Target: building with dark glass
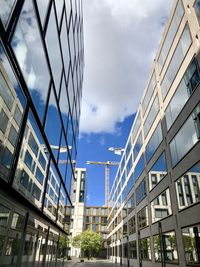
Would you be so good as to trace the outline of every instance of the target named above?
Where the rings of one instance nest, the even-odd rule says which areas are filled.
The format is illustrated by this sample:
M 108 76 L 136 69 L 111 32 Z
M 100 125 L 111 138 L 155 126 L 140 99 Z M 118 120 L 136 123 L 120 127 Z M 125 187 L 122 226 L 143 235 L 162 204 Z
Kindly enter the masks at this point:
M 126 145 L 110 194 L 109 205 L 108 228 L 109 258 L 114 262 L 129 264 L 133 266 L 200 266 L 200 137 L 200 0 L 175 0 L 157 53 L 150 73 L 148 81 L 131 130 Z
M 82 91 L 84 59 L 83 36 L 83 21 L 81 0 L 46 0 L 8 0 L 10 1 L 0 0 L 0 136 L 0 263 L 1 267 L 15 266 L 37 266 L 61 266 L 65 255 L 60 242 L 66 235 L 64 224 L 66 206 L 71 204 L 69 193 L 70 189 L 71 179 L 74 175 L 74 162 L 77 152 L 77 138 L 79 131 L 80 106 Z

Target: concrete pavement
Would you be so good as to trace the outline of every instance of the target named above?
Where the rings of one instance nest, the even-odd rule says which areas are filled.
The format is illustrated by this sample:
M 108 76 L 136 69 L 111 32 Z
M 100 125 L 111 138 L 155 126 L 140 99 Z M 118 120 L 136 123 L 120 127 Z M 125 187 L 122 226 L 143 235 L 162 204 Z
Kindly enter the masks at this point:
M 88 261 L 87 259 L 84 259 L 84 262 L 80 262 L 80 260 L 72 259 L 74 260 L 69 261 L 65 263 L 64 267 L 115 267 L 119 266 L 119 265 L 109 262 L 111 261 L 105 260 L 92 260 Z

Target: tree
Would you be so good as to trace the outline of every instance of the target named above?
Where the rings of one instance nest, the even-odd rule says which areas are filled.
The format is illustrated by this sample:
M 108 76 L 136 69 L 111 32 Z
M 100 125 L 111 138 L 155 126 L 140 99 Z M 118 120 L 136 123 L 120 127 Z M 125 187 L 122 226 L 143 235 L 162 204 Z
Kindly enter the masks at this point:
M 89 257 L 90 259 L 92 256 L 96 256 L 100 250 L 102 246 L 102 235 L 99 233 L 93 232 L 88 230 L 86 231 L 85 231 L 81 234 L 73 238 L 72 245 L 77 248 L 81 248 L 84 251 L 85 255 Z
M 59 253 L 61 257 L 62 257 L 66 256 L 66 252 L 68 248 L 69 244 L 69 241 L 68 236 L 64 235 L 61 235 L 59 241 Z

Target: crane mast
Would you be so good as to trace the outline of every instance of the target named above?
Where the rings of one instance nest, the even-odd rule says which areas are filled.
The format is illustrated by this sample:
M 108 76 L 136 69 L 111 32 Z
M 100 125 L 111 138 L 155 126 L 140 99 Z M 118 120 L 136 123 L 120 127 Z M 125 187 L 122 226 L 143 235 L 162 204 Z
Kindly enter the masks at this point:
M 109 184 L 110 168 L 111 166 L 115 166 L 119 165 L 119 162 L 105 161 L 107 162 L 95 161 L 87 161 L 86 164 L 100 165 L 104 165 L 105 167 L 105 206 L 108 207 L 109 191 Z

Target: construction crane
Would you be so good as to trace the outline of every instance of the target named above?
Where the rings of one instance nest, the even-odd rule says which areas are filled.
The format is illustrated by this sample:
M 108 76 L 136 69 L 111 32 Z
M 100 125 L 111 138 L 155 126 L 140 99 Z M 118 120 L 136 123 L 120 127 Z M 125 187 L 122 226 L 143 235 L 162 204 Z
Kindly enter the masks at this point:
M 91 161 L 87 161 L 86 164 L 100 165 L 104 165 L 105 167 L 105 206 L 108 207 L 109 190 L 109 178 L 110 170 L 110 166 L 115 166 L 119 165 L 119 162 L 105 161 L 107 162 Z

